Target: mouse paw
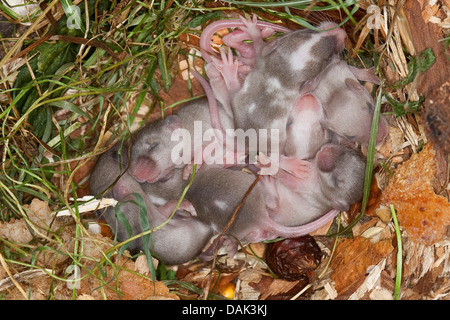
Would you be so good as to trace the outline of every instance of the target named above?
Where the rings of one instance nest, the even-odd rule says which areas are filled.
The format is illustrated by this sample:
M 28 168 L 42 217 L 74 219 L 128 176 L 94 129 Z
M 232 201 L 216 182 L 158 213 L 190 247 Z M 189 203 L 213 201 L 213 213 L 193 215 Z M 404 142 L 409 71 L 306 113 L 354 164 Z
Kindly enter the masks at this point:
M 258 26 L 257 23 L 258 22 L 256 14 L 253 14 L 251 18 L 246 18 L 240 15 L 240 19 L 243 24 L 244 25 L 239 28 L 243 31 L 248 34 L 251 38 L 253 41 L 256 37 L 262 39 L 262 36 L 261 31 Z
M 307 161 L 299 158 L 293 157 L 291 157 L 281 156 L 280 161 L 280 168 L 298 178 L 303 179 L 307 177 L 310 171 L 310 163 Z
M 270 175 L 272 176 L 277 174 L 279 170 L 280 166 L 280 165 L 279 161 L 275 161 L 270 157 L 269 157 L 263 153 L 260 152 L 255 158 L 256 161 L 255 164 L 256 167 L 260 168 L 259 175 Z
M 264 45 L 264 39 L 263 41 L 264 36 L 257 24 L 258 23 L 257 16 L 254 14 L 252 17 L 247 19 L 241 16 L 240 15 L 241 22 L 242 22 L 244 26 L 240 27 L 240 29 L 248 34 L 251 38 L 253 42 L 253 45 L 255 49 L 256 55 L 259 55 Z M 263 32 L 267 35 L 270 31 L 266 30 Z M 265 28 L 263 29 L 268 29 L 269 28 Z
M 361 69 L 350 65 L 348 66 L 350 70 L 357 79 L 361 81 L 365 81 L 373 83 L 379 85 L 381 84 L 379 77 L 375 75 L 375 68 L 373 67 L 369 69 Z
M 183 199 L 180 204 L 178 208 L 179 210 L 183 210 L 188 212 L 192 215 L 190 216 L 196 217 L 197 215 L 196 209 L 194 207 L 191 202 L 185 199 Z
M 159 207 L 158 208 L 159 213 L 165 218 L 169 218 L 178 204 L 178 200 L 170 200 L 165 204 Z M 182 210 L 187 212 L 191 214 L 191 216 L 196 217 L 197 213 L 191 202 L 185 199 L 183 199 L 177 209 L 178 210 Z
M 253 45 L 252 45 L 243 41 L 250 40 L 252 39 L 248 33 L 241 30 L 234 30 L 234 31 L 224 36 L 222 40 L 225 45 L 234 49 L 239 53 L 241 58 L 254 60 L 256 58 L 256 54 Z
M 241 87 L 241 83 L 239 79 L 238 72 L 239 74 L 240 65 L 237 59 L 235 59 L 231 50 L 228 51 L 227 55 L 224 50 L 221 50 L 221 60 L 216 58 L 212 57 L 213 62 L 217 70 L 221 73 L 226 85 L 229 92 L 235 92 L 239 91 Z
M 239 246 L 237 240 L 233 238 L 230 236 L 225 235 L 224 238 L 224 240 L 222 242 L 222 246 L 224 246 L 229 257 L 234 257 L 236 254 L 238 250 Z
M 188 180 L 193 171 L 194 165 L 195 164 L 187 164 L 183 169 L 183 180 Z M 196 172 L 197 171 L 200 169 L 201 165 L 202 164 L 197 164 Z

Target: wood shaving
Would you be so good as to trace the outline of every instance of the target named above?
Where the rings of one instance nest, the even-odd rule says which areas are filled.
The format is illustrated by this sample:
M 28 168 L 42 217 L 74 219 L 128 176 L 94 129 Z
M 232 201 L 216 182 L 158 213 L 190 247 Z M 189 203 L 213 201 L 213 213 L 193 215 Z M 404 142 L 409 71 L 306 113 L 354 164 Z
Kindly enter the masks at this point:
M 118 202 L 118 201 L 112 198 L 103 198 L 99 200 L 93 200 L 94 196 L 86 196 L 77 200 L 78 204 L 79 203 L 86 201 L 86 203 L 83 203 L 78 205 L 78 209 L 79 213 L 91 212 L 97 210 L 105 208 L 111 206 L 115 206 Z M 71 215 L 69 209 L 64 209 L 66 210 L 57 211 L 56 214 L 57 217 L 67 216 Z

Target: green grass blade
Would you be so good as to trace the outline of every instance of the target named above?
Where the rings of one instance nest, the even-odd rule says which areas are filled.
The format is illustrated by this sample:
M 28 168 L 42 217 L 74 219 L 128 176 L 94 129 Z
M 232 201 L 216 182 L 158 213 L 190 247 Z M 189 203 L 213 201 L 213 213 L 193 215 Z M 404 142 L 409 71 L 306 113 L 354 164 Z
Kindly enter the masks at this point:
M 397 243 L 397 258 L 396 262 L 397 266 L 396 271 L 396 277 L 395 288 L 393 296 L 394 300 L 399 300 L 400 291 L 401 287 L 402 265 L 402 243 L 401 236 L 396 214 L 393 205 L 390 205 L 390 207 L 394 224 L 396 233 Z

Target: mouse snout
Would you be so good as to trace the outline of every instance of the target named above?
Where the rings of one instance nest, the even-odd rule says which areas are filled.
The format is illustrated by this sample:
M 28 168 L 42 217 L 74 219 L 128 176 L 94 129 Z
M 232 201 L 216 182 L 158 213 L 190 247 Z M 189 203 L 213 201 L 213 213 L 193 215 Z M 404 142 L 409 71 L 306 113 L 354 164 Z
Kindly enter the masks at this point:
M 161 173 L 157 169 L 156 164 L 150 157 L 144 156 L 139 156 L 134 163 L 132 162 L 130 166 L 130 173 L 137 181 L 141 183 L 146 181 L 149 182 L 154 182 L 158 180 L 159 173 Z
M 318 27 L 319 29 L 324 30 L 328 30 L 329 31 L 323 32 L 328 36 L 334 36 L 336 40 L 336 42 L 335 53 L 338 53 L 344 49 L 346 34 L 346 32 L 341 28 L 337 28 L 337 24 L 333 22 L 322 22 Z M 333 30 L 329 30 L 327 29 L 331 29 Z

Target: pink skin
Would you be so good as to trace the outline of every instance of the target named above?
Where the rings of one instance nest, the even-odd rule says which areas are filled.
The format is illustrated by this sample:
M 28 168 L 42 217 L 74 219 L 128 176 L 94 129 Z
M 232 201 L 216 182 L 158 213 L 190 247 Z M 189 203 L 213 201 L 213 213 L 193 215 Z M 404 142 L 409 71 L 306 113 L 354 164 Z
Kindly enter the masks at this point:
M 230 115 L 232 115 L 231 102 L 231 98 L 229 92 L 221 88 L 226 88 L 226 84 L 225 80 L 222 75 L 217 68 L 210 56 L 210 62 L 205 65 L 205 71 L 208 77 L 209 83 L 201 83 L 205 91 L 210 90 L 213 92 L 213 96 L 223 105 L 226 111 Z M 210 105 L 210 108 L 215 108 L 216 102 L 214 105 Z M 210 99 L 208 95 L 208 101 Z
M 140 183 L 146 182 L 151 183 L 161 180 L 168 179 L 173 174 L 173 170 L 175 167 L 175 165 L 167 167 L 163 170 L 158 167 L 149 157 L 141 156 L 136 160 L 135 165 L 130 167 L 130 174 Z
M 257 16 L 254 14 L 251 20 L 240 17 L 243 24 L 243 26 L 229 34 L 225 35 L 223 38 L 223 42 L 228 46 L 237 50 L 240 54 L 239 60 L 245 64 L 243 65 L 253 66 L 256 58 L 261 52 L 265 44 L 263 39 L 274 34 L 275 30 L 272 28 L 266 27 L 261 30 L 258 26 Z M 252 44 L 245 43 L 246 40 L 252 40 Z
M 286 227 L 274 222 L 269 218 L 261 220 L 258 226 L 250 230 L 248 234 L 244 238 L 239 240 L 248 242 L 249 243 L 256 243 L 264 241 L 271 240 L 281 237 L 286 238 L 294 238 L 303 236 L 315 231 L 326 225 L 336 217 L 339 211 L 334 209 L 312 222 L 298 227 Z M 225 234 L 218 242 L 219 238 L 216 238 L 212 245 L 209 247 L 198 256 L 201 261 L 209 261 L 213 259 L 214 250 L 218 247 L 224 246 L 229 256 L 233 257 L 236 253 L 238 248 L 238 244 L 234 238 Z
M 258 53 L 264 44 L 263 38 L 273 34 L 274 31 L 288 32 L 291 30 L 269 23 L 258 21 L 255 14 L 252 20 L 247 20 L 242 17 L 238 20 L 224 20 L 216 21 L 207 26 L 202 33 L 200 41 L 200 46 L 204 51 L 202 54 L 206 62 L 205 70 L 211 85 L 201 84 L 207 93 L 211 91 L 231 115 L 230 93 L 238 92 L 242 86 L 242 82 L 238 79 L 249 72 Z M 215 54 L 210 45 L 211 37 L 219 30 L 226 28 L 242 28 L 223 38 L 224 42 L 228 43 L 231 47 L 235 48 L 240 52 L 243 59 L 239 61 L 235 59 L 230 49 L 228 56 L 223 50 L 220 58 Z M 218 109 L 211 104 L 212 118 L 216 118 L 214 109 Z M 244 40 L 254 40 L 252 45 L 243 43 Z M 219 124 L 216 120 L 214 128 L 219 128 Z M 263 27 L 262 31 L 257 27 Z
M 309 159 L 313 158 L 322 145 L 329 141 L 330 137 L 328 131 L 322 127 L 322 122 L 326 119 L 322 109 L 322 108 L 315 95 L 310 93 L 302 96 L 297 100 L 288 118 L 288 122 L 286 126 L 286 131 L 287 133 L 283 151 L 286 156 L 295 157 L 301 159 Z
M 225 81 L 226 87 L 229 93 L 235 93 L 241 89 L 242 85 L 239 79 L 238 73 L 242 69 L 239 63 L 235 58 L 231 50 L 228 51 L 228 55 L 221 49 L 221 60 L 220 60 L 212 56 L 213 63 L 216 68 L 220 73 Z
M 334 219 L 334 218 L 340 211 L 334 209 L 324 215 L 310 223 L 296 227 L 289 227 L 283 226 L 279 224 L 275 224 L 272 220 L 264 221 L 263 227 L 267 223 L 266 228 L 261 228 L 257 230 L 250 232 L 244 239 L 251 243 L 255 243 L 267 240 L 271 240 L 280 237 L 293 238 L 303 236 L 315 231 L 319 229 L 327 224 Z
M 300 179 L 306 178 L 309 173 L 309 167 L 310 163 L 297 157 L 293 156 L 280 155 L 279 164 L 278 168 L 275 167 L 275 164 L 271 163 L 270 159 L 264 153 L 260 153 L 257 157 L 257 161 L 255 165 L 260 168 L 259 175 L 273 175 L 281 169 L 283 171 Z
M 222 29 L 229 28 L 241 28 L 246 26 L 240 18 L 235 20 L 221 20 L 215 21 L 209 24 L 203 31 L 201 35 L 200 42 L 200 47 L 208 53 L 215 55 L 214 51 L 211 47 L 210 42 L 213 35 L 218 31 Z M 269 28 L 275 31 L 286 33 L 292 31 L 284 27 L 274 24 L 262 21 L 256 21 L 257 26 L 264 28 Z
M 172 200 L 166 203 L 166 204 L 159 207 L 158 208 L 159 213 L 165 218 L 169 218 L 173 212 L 173 211 L 176 207 L 178 200 Z M 177 209 L 177 210 L 181 210 L 186 211 L 190 213 L 192 217 L 196 217 L 197 215 L 195 208 L 192 205 L 188 200 L 184 199 L 183 199 Z
M 236 49 L 241 55 L 241 58 L 245 59 L 246 64 L 253 64 L 254 59 L 256 56 L 255 47 L 254 49 L 253 45 L 243 41 L 252 40 L 247 33 L 241 30 L 235 30 L 228 34 L 223 37 L 223 43 L 229 47 Z
M 204 59 L 208 61 L 205 66 L 205 70 L 209 80 L 209 84 L 202 84 L 206 92 L 206 87 L 208 86 L 207 90 L 212 92 L 217 99 L 223 106 L 229 115 L 233 114 L 231 106 L 231 95 L 240 90 L 242 86 L 242 82 L 240 79 L 242 75 L 247 73 L 251 70 L 246 66 L 242 65 L 233 55 L 231 49 L 227 54 L 221 49 L 221 59 L 219 59 L 214 56 L 208 56 L 209 59 Z M 212 106 L 209 108 L 212 109 L 216 107 Z
M 217 104 L 217 101 L 214 95 L 214 93 L 209 83 L 199 74 L 194 70 L 193 69 L 193 74 L 195 78 L 199 81 L 202 86 L 204 90 L 208 100 L 211 120 L 211 125 L 213 129 L 218 129 L 224 136 L 225 132 L 221 123 Z

